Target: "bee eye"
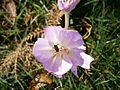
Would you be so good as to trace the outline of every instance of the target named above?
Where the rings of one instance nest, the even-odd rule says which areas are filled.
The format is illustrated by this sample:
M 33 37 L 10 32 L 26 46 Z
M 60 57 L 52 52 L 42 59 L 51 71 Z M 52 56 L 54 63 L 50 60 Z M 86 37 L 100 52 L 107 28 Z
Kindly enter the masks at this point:
M 59 52 L 59 49 L 57 45 L 54 45 L 54 50 L 55 48 L 56 52 Z

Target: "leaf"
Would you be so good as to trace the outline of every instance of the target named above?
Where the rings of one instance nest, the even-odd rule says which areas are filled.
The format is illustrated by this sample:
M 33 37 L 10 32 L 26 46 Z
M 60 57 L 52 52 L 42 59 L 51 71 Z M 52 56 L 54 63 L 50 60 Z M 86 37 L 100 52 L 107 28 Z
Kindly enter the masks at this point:
M 49 73 L 45 71 L 41 73 L 38 73 L 35 77 L 31 82 L 29 89 L 30 90 L 39 90 L 40 87 L 42 87 L 52 84 L 53 80 L 48 76 L 49 74 Z
M 64 14 L 62 11 L 58 10 L 57 6 L 54 4 L 53 3 L 52 7 L 46 15 L 46 19 L 45 17 L 46 21 L 45 19 L 47 26 L 54 26 L 62 24 L 59 22 L 61 22 L 61 18 Z
M 26 26 L 28 26 L 28 25 L 32 18 L 33 14 L 33 11 L 32 13 L 31 8 L 27 8 L 25 9 L 26 13 L 24 17 L 24 21 Z
M 29 14 L 26 14 L 24 18 L 24 23 L 25 21 L 26 26 L 28 26 L 28 22 L 30 21 L 31 17 Z
M 82 20 L 84 24 L 83 26 L 84 26 L 87 32 L 84 34 L 83 38 L 86 39 L 91 35 L 92 27 L 90 20 L 89 20 L 86 18 L 82 19 Z
M 6 8 L 9 14 L 9 18 L 14 21 L 15 21 L 15 19 L 17 15 L 16 10 L 16 6 L 13 0 L 11 0 L 6 4 Z

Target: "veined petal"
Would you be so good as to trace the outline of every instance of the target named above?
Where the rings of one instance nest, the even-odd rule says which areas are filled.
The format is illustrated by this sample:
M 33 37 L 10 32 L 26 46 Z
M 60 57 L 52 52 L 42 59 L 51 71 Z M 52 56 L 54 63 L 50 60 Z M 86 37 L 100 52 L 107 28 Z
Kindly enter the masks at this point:
M 81 52 L 80 54 L 83 60 L 83 64 L 81 66 L 82 68 L 89 69 L 90 67 L 90 63 L 94 60 L 91 56 L 86 54 L 87 53 Z
M 62 0 L 58 0 L 58 5 L 60 10 L 64 9 L 64 4 L 63 6 Z
M 71 2 L 68 9 L 67 7 L 66 10 L 67 11 L 73 11 L 71 10 L 75 9 L 76 5 L 78 4 L 80 0 L 71 0 Z
M 84 42 L 81 35 L 76 31 L 74 30 L 62 30 L 59 35 L 59 39 L 60 43 L 64 45 L 66 47 L 71 48 L 78 47 L 84 44 Z
M 69 12 L 73 10 L 76 6 L 80 0 L 65 0 L 67 1 L 62 0 L 58 0 L 58 5 L 59 9 L 65 11 L 65 12 Z
M 81 51 L 82 52 L 84 51 L 77 48 L 73 48 L 68 51 L 70 51 L 69 56 L 69 57 L 71 60 L 73 64 L 73 65 L 78 66 L 79 66 L 83 65 L 83 61 L 84 62 L 80 55 Z
M 53 58 L 49 60 L 43 64 L 46 70 L 57 76 L 61 76 L 71 69 L 72 65 L 72 63 L 69 59 L 68 60 L 65 56 L 64 59 L 62 58 L 58 55 Z
M 52 58 L 54 57 L 51 58 L 45 62 L 43 64 L 44 68 L 49 72 L 51 73 L 54 72 L 58 71 L 58 67 L 61 63 L 60 60 L 56 60 L 56 57 Z
M 58 37 L 60 32 L 63 28 L 60 26 L 48 26 L 44 29 L 45 33 L 44 31 L 45 35 L 45 38 L 50 41 L 54 43 L 55 44 L 59 42 Z
M 65 2 L 64 4 L 64 8 L 69 8 L 70 7 L 70 3 L 69 2 Z
M 58 71 L 53 73 L 56 75 L 62 75 L 69 71 L 72 67 L 73 65 L 70 59 L 66 56 L 63 58 L 61 58 L 61 63 L 58 68 Z
M 33 47 L 33 54 L 38 61 L 43 63 L 44 62 L 53 56 L 53 54 L 54 50 L 50 44 L 50 43 L 47 39 L 39 38 L 38 39 L 35 43 Z

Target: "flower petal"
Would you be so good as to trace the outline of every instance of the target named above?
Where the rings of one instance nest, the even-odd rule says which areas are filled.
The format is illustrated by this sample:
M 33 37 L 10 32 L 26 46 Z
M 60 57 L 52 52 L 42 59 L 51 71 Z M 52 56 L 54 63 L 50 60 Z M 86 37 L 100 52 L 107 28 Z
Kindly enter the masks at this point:
M 77 77 L 79 77 L 77 71 L 77 66 L 75 65 L 73 65 L 71 69 L 72 73 Z
M 73 48 L 68 51 L 70 51 L 69 56 L 69 57 L 71 60 L 73 64 L 73 65 L 78 66 L 79 66 L 83 65 L 83 61 L 84 62 L 80 55 L 81 51 L 82 53 L 83 51 L 77 48 Z
M 58 68 L 58 71 L 53 73 L 56 75 L 62 75 L 69 71 L 72 67 L 73 64 L 72 63 L 70 59 L 66 56 L 65 55 L 64 59 L 61 59 L 61 63 Z
M 58 37 L 60 32 L 63 28 L 60 26 L 48 26 L 44 29 L 45 33 L 45 38 L 50 41 L 54 43 L 55 44 L 56 44 L 60 41 L 58 41 Z
M 80 0 L 68 0 L 64 1 L 62 0 L 58 0 L 58 5 L 59 9 L 65 11 L 65 12 L 69 12 L 73 10 L 76 6 Z
M 69 11 L 67 10 L 72 11 L 74 8 L 75 10 L 75 8 L 79 2 L 81 0 L 72 0 L 72 2 L 70 6 L 69 4 L 69 9 L 66 10 Z
M 65 29 L 61 31 L 59 36 L 59 40 L 61 44 L 62 44 L 66 47 L 72 48 L 77 47 L 78 47 L 84 44 L 84 42 L 81 35 L 76 31 L 74 30 L 65 30 Z
M 81 50 L 86 50 L 86 47 L 84 45 L 80 45 L 82 46 L 76 47 Z
M 33 54 L 38 61 L 43 63 L 44 62 L 53 56 L 54 49 L 52 47 L 49 41 L 45 39 L 41 38 L 38 38 L 38 39 L 35 43 L 33 47 Z
M 64 4 L 63 6 L 62 0 L 58 0 L 58 5 L 60 10 L 64 9 Z
M 54 72 L 58 71 L 58 66 L 62 63 L 58 60 L 56 60 L 56 56 L 55 58 L 51 58 L 45 62 L 43 64 L 44 68 L 49 72 L 51 73 Z
M 57 76 L 61 76 L 71 69 L 72 65 L 72 63 L 69 59 L 68 61 L 68 58 L 64 57 L 64 59 L 62 58 L 58 55 L 56 56 L 50 60 L 49 60 L 43 64 L 46 70 L 52 73 Z
M 81 66 L 82 68 L 89 69 L 90 67 L 90 63 L 94 60 L 91 56 L 86 54 L 87 53 L 81 52 L 80 54 L 83 60 L 83 64 Z

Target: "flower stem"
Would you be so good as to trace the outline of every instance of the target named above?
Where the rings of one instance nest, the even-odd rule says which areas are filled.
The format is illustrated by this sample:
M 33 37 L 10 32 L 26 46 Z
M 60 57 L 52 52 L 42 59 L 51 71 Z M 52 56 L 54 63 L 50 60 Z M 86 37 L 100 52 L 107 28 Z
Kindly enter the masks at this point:
M 68 29 L 69 25 L 69 12 L 65 12 L 65 28 Z

